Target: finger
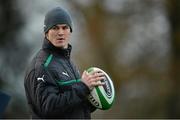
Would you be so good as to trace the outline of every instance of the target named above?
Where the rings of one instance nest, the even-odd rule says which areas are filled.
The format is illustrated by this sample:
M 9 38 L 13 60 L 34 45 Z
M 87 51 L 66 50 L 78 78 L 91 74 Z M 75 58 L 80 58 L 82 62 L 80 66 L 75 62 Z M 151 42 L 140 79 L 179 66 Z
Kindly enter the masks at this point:
M 89 79 L 95 79 L 99 77 L 103 77 L 105 75 L 102 73 L 97 73 L 93 75 L 89 75 Z
M 84 71 L 86 75 L 90 75 L 89 74 L 86 70 Z
M 102 80 L 106 79 L 104 78 L 106 77 L 97 77 L 95 80 L 95 82 Z
M 93 75 L 97 73 L 103 73 L 99 70 L 96 70 L 89 73 L 92 75 Z
M 86 74 L 86 71 L 83 71 L 82 75 L 83 73 L 83 75 Z
M 93 87 L 98 86 L 102 86 L 106 83 L 102 82 L 98 81 L 99 82 L 92 82 L 92 86 L 95 86 Z
M 83 71 L 82 76 L 83 79 L 86 75 L 85 71 Z
M 85 70 L 84 72 L 83 70 L 83 74 L 86 78 L 88 76 L 88 72 Z
M 90 82 L 97 82 L 101 80 L 105 79 L 105 77 L 96 77 L 98 78 L 94 78 L 90 79 Z
M 96 86 L 102 86 L 106 83 L 102 82 L 98 82 L 97 84 L 96 82 Z
M 100 77 L 106 75 L 103 73 L 95 73 L 96 76 Z

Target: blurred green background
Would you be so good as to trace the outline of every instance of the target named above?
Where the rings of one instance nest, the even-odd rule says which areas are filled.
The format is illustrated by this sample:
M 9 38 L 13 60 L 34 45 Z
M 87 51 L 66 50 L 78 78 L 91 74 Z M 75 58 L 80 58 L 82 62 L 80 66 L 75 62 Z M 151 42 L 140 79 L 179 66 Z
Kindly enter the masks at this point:
M 24 76 L 27 65 L 41 47 L 43 39 L 43 22 L 45 13 L 53 7 L 60 6 L 66 9 L 71 13 L 74 23 L 74 29 L 71 38 L 71 43 L 73 46 L 72 58 L 82 73 L 88 67 L 95 66 L 101 68 L 109 74 L 114 82 L 116 94 L 115 102 L 111 109 L 106 111 L 98 110 L 92 114 L 92 118 L 160 118 L 180 118 L 180 43 L 180 0 L 1 0 L 0 3 L 0 64 L 0 89 L 11 96 L 11 100 L 4 114 L 4 118 L 29 118 L 29 111 L 24 90 Z

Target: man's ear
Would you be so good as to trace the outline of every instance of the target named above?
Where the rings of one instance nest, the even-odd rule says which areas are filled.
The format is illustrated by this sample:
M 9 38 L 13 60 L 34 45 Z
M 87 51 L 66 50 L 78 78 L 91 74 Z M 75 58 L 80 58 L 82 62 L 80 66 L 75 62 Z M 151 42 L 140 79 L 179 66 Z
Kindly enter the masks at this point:
M 45 33 L 45 38 L 49 39 L 48 38 L 48 32 Z

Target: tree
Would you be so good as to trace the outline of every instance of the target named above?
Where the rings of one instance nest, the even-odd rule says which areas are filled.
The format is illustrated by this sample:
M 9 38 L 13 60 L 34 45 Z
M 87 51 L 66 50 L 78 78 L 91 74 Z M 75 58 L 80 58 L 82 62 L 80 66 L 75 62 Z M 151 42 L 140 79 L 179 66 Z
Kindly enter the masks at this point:
M 167 0 L 166 2 L 168 14 L 168 16 L 170 23 L 170 28 L 171 40 L 172 50 L 171 63 L 170 74 L 172 82 L 172 86 L 171 97 L 170 95 L 168 106 L 169 106 L 168 111 L 169 109 L 169 118 L 180 118 L 180 98 L 180 73 L 179 75 L 180 67 L 180 1 L 178 0 Z
M 2 90 L 6 93 L 8 93 L 11 97 L 10 103 L 6 109 L 5 117 L 11 118 L 13 116 L 14 118 L 19 117 L 23 117 L 26 110 L 23 109 L 25 105 L 21 105 L 25 102 L 21 102 L 19 101 L 23 101 L 23 95 L 18 95 L 20 94 L 16 92 L 22 88 L 18 86 L 20 85 L 18 84 L 22 81 L 21 80 L 19 76 L 22 74 L 27 58 L 29 48 L 28 50 L 23 42 L 20 37 L 19 31 L 20 31 L 24 24 L 24 22 L 19 10 L 17 6 L 17 0 L 4 0 L 6 1 L 1 0 L 0 3 L 0 10 L 1 8 L 0 15 L 0 21 L 1 25 L 0 30 L 0 53 L 1 57 L 0 66 L 0 83 L 2 83 L 0 86 L 1 90 Z

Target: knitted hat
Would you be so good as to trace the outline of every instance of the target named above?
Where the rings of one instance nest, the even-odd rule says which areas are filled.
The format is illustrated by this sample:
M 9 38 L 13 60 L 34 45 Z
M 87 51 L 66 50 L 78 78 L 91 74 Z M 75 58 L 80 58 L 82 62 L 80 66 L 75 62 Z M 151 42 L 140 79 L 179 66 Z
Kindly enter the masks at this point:
M 71 33 L 72 31 L 72 22 L 71 17 L 69 13 L 63 9 L 59 7 L 57 7 L 53 9 L 46 13 L 48 14 L 45 15 L 44 26 L 44 31 L 45 33 L 55 25 L 60 24 L 67 24 L 70 28 Z

